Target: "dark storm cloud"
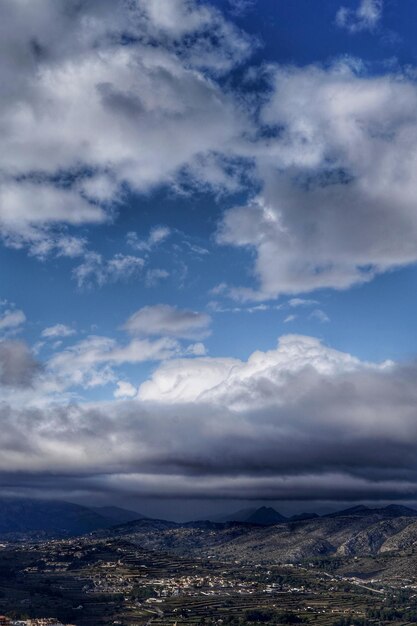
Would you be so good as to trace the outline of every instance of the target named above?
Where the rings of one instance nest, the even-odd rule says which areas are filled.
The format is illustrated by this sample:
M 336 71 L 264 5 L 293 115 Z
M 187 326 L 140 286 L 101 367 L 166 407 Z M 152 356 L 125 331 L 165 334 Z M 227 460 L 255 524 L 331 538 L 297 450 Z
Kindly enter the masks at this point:
M 9 489 L 13 486 L 37 489 L 47 481 L 49 490 L 83 493 L 132 494 L 158 497 L 278 499 L 290 500 L 333 499 L 337 500 L 415 498 L 417 493 L 417 365 L 367 364 L 326 348 L 310 338 L 286 337 L 276 351 L 255 354 L 261 366 L 256 368 L 253 355 L 247 363 L 233 364 L 233 371 L 196 398 L 184 400 L 179 393 L 175 402 L 159 399 L 144 401 L 139 398 L 132 401 L 79 406 L 47 405 L 31 409 L 3 406 L 0 415 L 0 484 Z M 181 368 L 192 366 L 201 377 L 204 364 L 215 365 L 216 359 L 201 358 L 189 362 L 178 360 L 170 365 L 177 386 L 184 392 Z M 251 377 L 247 378 L 247 368 L 251 368 Z

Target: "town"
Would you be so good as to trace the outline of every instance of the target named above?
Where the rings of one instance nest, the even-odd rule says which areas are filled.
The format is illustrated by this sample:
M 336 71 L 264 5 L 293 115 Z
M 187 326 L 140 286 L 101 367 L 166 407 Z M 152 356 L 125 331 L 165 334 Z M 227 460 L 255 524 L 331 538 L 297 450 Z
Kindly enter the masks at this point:
M 77 538 L 32 542 L 3 544 L 0 550 L 0 610 L 4 616 L 0 618 L 0 626 L 99 626 L 111 624 L 124 626 L 169 625 L 278 623 L 285 624 L 313 624 L 317 626 L 380 624 L 396 621 L 413 621 L 416 617 L 417 580 L 398 577 L 391 580 L 348 572 L 343 574 L 336 570 L 341 564 L 335 559 L 315 559 L 305 562 L 270 565 L 247 563 L 244 559 L 227 562 L 215 559 L 177 557 L 167 552 L 145 550 L 131 541 L 110 537 L 103 538 L 91 535 Z M 360 569 L 357 561 L 344 559 L 343 567 Z

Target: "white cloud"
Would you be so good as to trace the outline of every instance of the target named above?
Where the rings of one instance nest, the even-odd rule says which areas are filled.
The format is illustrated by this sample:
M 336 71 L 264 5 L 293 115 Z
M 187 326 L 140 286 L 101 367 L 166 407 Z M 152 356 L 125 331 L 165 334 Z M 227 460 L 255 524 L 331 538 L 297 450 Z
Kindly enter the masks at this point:
M 117 254 L 113 257 L 109 259 L 103 259 L 102 255 L 95 252 L 88 252 L 85 255 L 82 263 L 73 270 L 73 275 L 77 282 L 79 287 L 88 287 L 96 284 L 102 286 L 109 282 L 116 282 L 122 280 L 127 280 L 141 272 L 146 262 L 142 258 L 130 255 Z
M 189 345 L 185 351 L 186 354 L 192 356 L 205 356 L 207 351 L 205 346 L 203 343 L 199 342 L 194 344 Z
M 241 410 L 265 406 L 271 402 L 279 402 L 279 394 L 283 393 L 289 378 L 311 366 L 319 375 L 334 376 L 341 372 L 355 371 L 374 366 L 361 361 L 351 356 L 323 346 L 320 341 L 314 338 L 296 335 L 288 335 L 280 338 L 277 349 L 266 352 L 257 351 L 251 355 L 247 362 L 231 359 L 205 358 L 189 360 L 173 360 L 163 364 L 155 371 L 150 380 L 142 384 L 139 390 L 139 399 L 160 402 L 219 402 L 227 406 Z M 272 396 L 267 390 L 271 387 Z
M 315 319 L 323 323 L 327 322 L 331 321 L 330 320 L 329 316 L 322 310 L 320 309 L 316 309 L 310 314 L 310 318 Z
M 25 228 L 21 232 L 12 231 L 14 232 L 3 233 L 3 240 L 7 246 L 17 249 L 27 248 L 30 255 L 43 260 L 53 253 L 58 257 L 63 257 L 76 258 L 82 256 L 86 253 L 87 241 L 84 237 L 71 236 L 61 232 L 56 232 L 50 229 L 40 228 Z
M 151 287 L 156 286 L 159 282 L 168 278 L 170 274 L 167 270 L 162 269 L 158 268 L 147 270 L 146 275 L 146 279 L 145 279 L 147 286 Z
M 315 305 L 319 303 L 317 301 L 312 299 L 298 298 L 293 298 L 288 301 L 288 305 L 293 308 L 302 307 L 307 307 Z
M 118 381 L 116 390 L 114 392 L 114 396 L 116 399 L 127 398 L 131 398 L 135 396 L 138 390 L 130 383 L 125 381 Z
M 210 316 L 204 313 L 183 309 L 173 306 L 161 304 L 153 306 L 147 306 L 140 309 L 131 316 L 124 325 L 123 328 L 132 334 L 145 335 L 163 335 L 175 337 L 190 338 L 201 338 L 207 336 L 209 332 L 208 328 L 211 322 Z
M 292 314 L 293 315 L 289 315 L 284 319 L 284 323 L 289 323 L 295 321 L 297 318 L 297 316 Z
M 113 339 L 101 336 L 91 336 L 79 342 L 52 356 L 46 364 L 46 369 L 51 382 L 55 381 L 58 390 L 63 390 L 78 386 L 85 388 L 90 388 L 102 386 L 117 380 L 117 376 L 114 368 L 124 364 L 131 364 L 168 359 L 181 353 L 180 346 L 174 339 L 162 338 L 152 341 L 145 339 L 134 339 L 123 345 L 119 344 Z
M 103 378 L 115 385 L 118 400 L 83 404 L 56 402 L 31 397 L 37 390 L 37 365 L 23 346 L 0 344 L 0 484 L 9 484 L 24 471 L 28 490 L 44 484 L 44 478 L 61 495 L 74 489 L 91 492 L 150 494 L 165 497 L 289 498 L 370 499 L 415 496 L 417 470 L 415 456 L 417 433 L 415 417 L 416 395 L 416 365 L 369 363 L 329 347 L 310 337 L 287 335 L 271 351 L 255 351 L 247 360 L 202 357 L 177 359 L 162 363 L 134 397 L 135 388 L 110 369 L 122 361 L 161 351 L 162 346 L 121 346 L 105 338 L 91 337 L 47 366 L 47 372 L 39 374 L 42 381 L 52 367 L 65 379 L 82 369 L 81 383 L 94 385 L 103 384 Z
M 130 246 L 137 250 L 147 252 L 164 241 L 171 235 L 171 229 L 166 226 L 156 226 L 151 230 L 148 238 L 144 240 L 140 240 L 136 232 L 129 232 L 127 236 L 127 240 Z
M 6 331 L 13 330 L 17 328 L 22 325 L 26 321 L 26 317 L 23 311 L 16 309 L 10 309 L 3 312 L 0 316 L 0 331 Z
M 65 188 L 59 188 L 48 185 L 43 182 L 3 182 L 0 186 L 0 192 L 1 224 L 6 230 L 17 231 L 25 224 L 32 225 L 59 222 L 63 222 L 75 225 L 88 222 L 99 222 L 103 220 L 104 215 L 101 209 L 82 200 L 78 194 Z
M 291 68 L 270 65 L 271 95 L 264 99 L 260 111 L 261 128 L 282 129 L 263 138 L 239 98 L 217 80 L 219 73 L 228 72 L 249 55 L 256 45 L 211 6 L 191 0 L 176 0 L 168 5 L 160 0 L 109 1 L 82 3 L 76 11 L 64 11 L 64 3 L 40 0 L 35 11 L 29 2 L 5 0 L 0 30 L 2 55 L 0 125 L 3 130 L 0 160 L 0 231 L 8 245 L 28 245 L 31 253 L 43 258 L 50 253 L 75 257 L 88 255 L 74 273 L 80 284 L 91 280 L 100 283 L 120 277 L 121 259 L 106 262 L 86 250 L 86 240 L 60 232 L 64 225 L 96 224 L 111 219 L 123 201 L 126 189 L 145 193 L 163 183 L 179 189 L 183 181 L 223 191 L 243 186 L 248 163 L 255 165 L 262 193 L 252 203 L 227 211 L 219 232 L 219 242 L 254 248 L 257 254 L 255 269 L 260 288 L 231 290 L 240 299 L 264 299 L 283 293 L 296 294 L 323 287 L 344 288 L 370 280 L 378 273 L 415 262 L 417 221 L 414 212 L 417 121 L 417 89 L 412 75 L 365 76 L 364 68 L 353 60 L 325 69 L 318 67 Z M 355 12 L 341 13 L 338 21 L 353 29 L 377 24 L 383 3 L 373 0 L 363 0 Z M 161 225 L 144 241 L 133 235 L 130 242 L 147 252 L 167 237 L 170 230 Z M 127 274 L 140 268 L 132 258 Z
M 339 27 L 345 28 L 351 33 L 356 33 L 367 30 L 373 31 L 381 20 L 383 8 L 383 0 L 361 0 L 357 9 L 355 10 L 350 9 L 343 6 L 338 10 L 336 17 L 336 22 Z
M 68 337 L 76 334 L 76 331 L 72 328 L 66 325 L 62 324 L 57 324 L 46 328 L 42 331 L 41 336 L 48 339 L 53 339 L 61 337 Z
M 147 401 L 167 403 L 180 403 L 194 402 L 210 389 L 215 389 L 227 379 L 235 367 L 239 367 L 240 363 L 237 359 L 201 357 L 194 359 L 185 359 L 166 362 L 153 373 L 151 380 L 145 382 L 139 387 L 138 398 L 143 401 Z
M 220 226 L 218 242 L 253 248 L 256 252 L 255 273 L 259 281 L 259 289 L 235 289 L 231 294 L 242 299 L 261 299 L 275 297 L 280 294 L 297 294 L 327 287 L 342 289 L 371 280 L 376 274 L 417 262 L 417 214 L 415 208 L 417 189 L 415 171 L 417 160 L 417 88 L 414 80 L 404 75 L 365 76 L 361 65 L 346 61 L 328 69 L 312 66 L 302 68 L 276 67 L 273 73 L 271 97 L 261 111 L 261 119 L 264 124 L 283 129 L 277 137 L 262 141 L 255 149 L 262 192 L 253 203 L 227 211 Z
M 254 314 L 256 313 L 274 310 L 281 310 L 283 307 L 283 305 L 272 305 L 263 303 L 250 306 L 225 306 L 221 305 L 216 301 L 210 301 L 208 304 L 208 308 L 212 311 L 216 313 L 243 313 Z
M 110 204 L 120 202 L 125 184 L 137 191 L 147 191 L 155 185 L 173 182 L 179 171 L 192 167 L 195 160 L 207 153 L 231 152 L 233 144 L 244 128 L 243 119 L 231 96 L 221 90 L 213 77 L 229 70 L 250 54 L 253 43 L 214 8 L 191 0 L 135 0 L 131 2 L 107 0 L 83 3 L 68 11 L 67 3 L 41 0 L 35 4 L 20 0 L 3 0 L 0 30 L 2 64 L 0 76 L 2 147 L 0 159 L 0 230 L 8 243 L 48 239 L 48 227 L 66 224 L 77 225 L 102 222 L 110 217 Z

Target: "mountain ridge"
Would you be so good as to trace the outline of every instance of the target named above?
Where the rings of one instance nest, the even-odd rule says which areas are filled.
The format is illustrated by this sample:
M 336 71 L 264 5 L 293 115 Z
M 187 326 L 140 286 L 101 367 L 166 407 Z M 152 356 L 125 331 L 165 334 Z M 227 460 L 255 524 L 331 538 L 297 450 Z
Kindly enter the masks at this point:
M 417 510 L 394 506 L 389 508 L 372 509 L 355 507 L 342 511 L 339 515 L 311 516 L 301 519 L 290 519 L 267 525 L 253 524 L 246 522 L 222 522 L 200 521 L 184 523 L 150 520 L 142 520 L 113 528 L 109 531 L 112 536 L 122 537 L 147 549 L 168 551 L 181 556 L 189 554 L 205 558 L 209 557 L 237 561 L 268 563 L 294 563 L 313 558 L 368 556 L 387 553 L 407 547 L 417 546 Z

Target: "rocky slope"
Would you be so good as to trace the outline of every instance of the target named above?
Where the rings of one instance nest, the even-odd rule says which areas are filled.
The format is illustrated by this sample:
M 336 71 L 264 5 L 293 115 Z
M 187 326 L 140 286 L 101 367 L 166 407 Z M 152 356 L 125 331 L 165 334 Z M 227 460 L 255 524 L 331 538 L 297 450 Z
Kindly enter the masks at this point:
M 274 525 L 264 526 L 248 523 L 231 522 L 227 523 L 199 522 L 187 524 L 177 524 L 170 522 L 143 520 L 119 527 L 111 531 L 137 543 L 148 549 L 166 550 L 180 554 L 189 554 L 255 562 L 296 562 L 317 557 L 360 557 L 391 553 L 417 546 L 417 522 L 414 510 L 388 509 L 353 509 L 335 515 L 283 522 Z

